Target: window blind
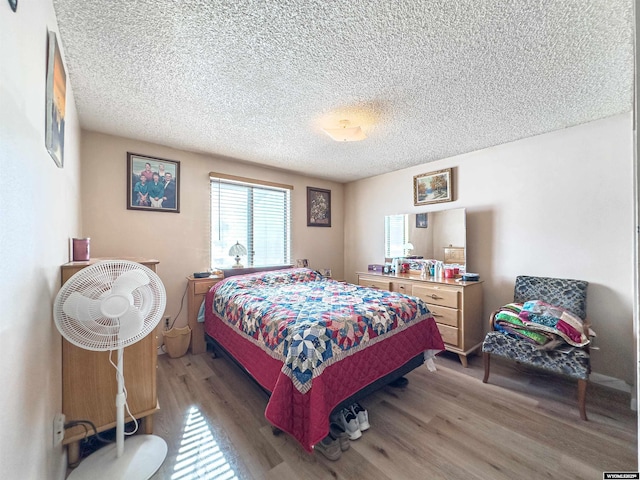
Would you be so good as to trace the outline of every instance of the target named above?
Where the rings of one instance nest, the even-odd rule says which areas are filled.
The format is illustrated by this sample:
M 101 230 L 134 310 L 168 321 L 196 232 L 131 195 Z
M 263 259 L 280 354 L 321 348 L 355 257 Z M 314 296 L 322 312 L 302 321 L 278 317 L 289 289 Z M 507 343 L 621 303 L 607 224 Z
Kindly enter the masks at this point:
M 229 255 L 229 249 L 237 242 L 247 247 L 248 255 L 240 261 L 244 266 L 260 266 L 284 264 L 290 263 L 290 190 L 290 186 L 257 181 L 253 182 L 249 179 L 211 174 L 211 268 L 229 267 L 234 261 Z
M 402 214 L 400 215 L 395 215 L 385 216 L 385 257 L 388 258 L 401 257 L 406 255 L 405 245 L 408 241 L 408 228 L 407 215 Z

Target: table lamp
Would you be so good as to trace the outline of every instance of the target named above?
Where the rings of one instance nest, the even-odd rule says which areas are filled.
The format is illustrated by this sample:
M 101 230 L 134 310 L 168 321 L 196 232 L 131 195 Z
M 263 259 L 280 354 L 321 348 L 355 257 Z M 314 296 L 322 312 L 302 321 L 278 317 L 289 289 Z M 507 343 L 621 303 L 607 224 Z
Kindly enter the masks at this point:
M 247 248 L 237 242 L 229 249 L 229 256 L 235 257 L 236 263 L 231 267 L 236 268 L 243 268 L 243 266 L 240 262 L 240 256 L 248 255 Z

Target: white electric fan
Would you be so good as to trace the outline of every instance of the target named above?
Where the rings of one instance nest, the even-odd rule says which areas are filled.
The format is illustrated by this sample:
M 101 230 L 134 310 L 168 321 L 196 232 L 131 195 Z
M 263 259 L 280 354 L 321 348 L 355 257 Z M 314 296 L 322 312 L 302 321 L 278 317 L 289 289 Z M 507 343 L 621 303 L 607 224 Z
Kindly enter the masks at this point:
M 69 342 L 81 348 L 96 351 L 117 351 L 116 439 L 116 443 L 103 447 L 85 459 L 70 475 L 68 479 L 149 479 L 162 464 L 167 454 L 167 444 L 162 438 L 152 435 L 136 435 L 124 442 L 124 411 L 126 400 L 123 373 L 123 349 L 137 342 L 154 330 L 163 315 L 166 304 L 166 293 L 160 278 L 150 269 L 140 264 L 124 260 L 108 260 L 96 263 L 79 271 L 68 280 L 57 294 L 54 305 L 54 320 L 59 331 Z

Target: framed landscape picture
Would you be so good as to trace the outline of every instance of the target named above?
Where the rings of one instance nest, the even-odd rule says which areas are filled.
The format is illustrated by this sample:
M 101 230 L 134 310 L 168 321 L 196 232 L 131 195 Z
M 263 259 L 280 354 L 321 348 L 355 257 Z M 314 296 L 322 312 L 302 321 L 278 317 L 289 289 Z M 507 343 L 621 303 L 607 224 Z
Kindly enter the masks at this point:
M 180 183 L 180 162 L 127 152 L 127 209 L 179 213 Z
M 449 202 L 453 200 L 453 191 L 452 168 L 446 169 L 414 176 L 414 206 L 436 203 Z

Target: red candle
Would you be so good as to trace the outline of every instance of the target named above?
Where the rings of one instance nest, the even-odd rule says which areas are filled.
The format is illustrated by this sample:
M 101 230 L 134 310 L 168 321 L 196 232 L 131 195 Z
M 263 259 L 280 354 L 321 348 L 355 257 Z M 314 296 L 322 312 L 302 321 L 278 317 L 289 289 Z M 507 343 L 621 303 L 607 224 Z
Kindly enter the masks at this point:
M 73 261 L 86 261 L 90 260 L 90 238 L 73 238 Z

